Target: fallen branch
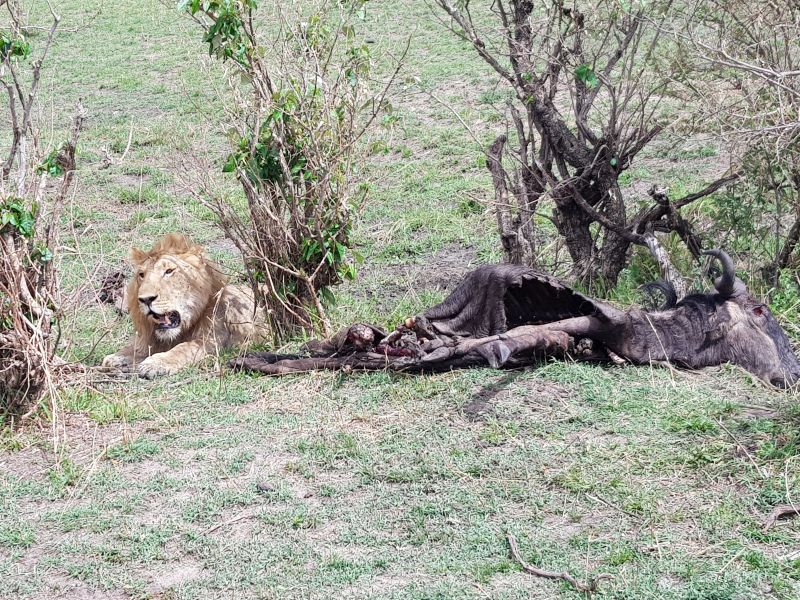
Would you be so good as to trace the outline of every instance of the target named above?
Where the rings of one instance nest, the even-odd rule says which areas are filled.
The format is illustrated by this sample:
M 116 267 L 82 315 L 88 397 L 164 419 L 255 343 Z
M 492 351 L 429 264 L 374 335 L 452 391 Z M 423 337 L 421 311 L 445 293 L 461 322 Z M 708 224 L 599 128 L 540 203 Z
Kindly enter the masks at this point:
M 800 508 L 799 506 L 784 504 L 776 505 L 764 522 L 762 530 L 763 532 L 767 532 L 782 516 L 794 516 L 800 514 Z
M 586 584 L 578 581 L 573 576 L 566 572 L 552 572 L 537 568 L 524 561 L 520 554 L 516 539 L 512 534 L 507 534 L 507 539 L 512 557 L 517 561 L 525 572 L 534 576 L 565 581 L 579 591 L 591 593 L 597 592 L 600 581 L 614 579 L 610 574 L 601 574 L 593 578 Z

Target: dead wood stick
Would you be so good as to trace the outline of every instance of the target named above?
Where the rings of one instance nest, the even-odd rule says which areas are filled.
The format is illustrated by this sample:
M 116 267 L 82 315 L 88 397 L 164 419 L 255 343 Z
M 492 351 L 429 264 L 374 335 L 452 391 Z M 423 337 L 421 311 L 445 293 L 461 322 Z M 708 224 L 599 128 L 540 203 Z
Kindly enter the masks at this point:
M 790 515 L 792 516 L 800 514 L 800 506 L 785 504 L 781 504 L 775 506 L 769 516 L 765 519 L 762 530 L 763 532 L 767 532 L 781 517 Z
M 507 534 L 507 539 L 512 557 L 519 563 L 524 572 L 539 577 L 551 579 L 559 579 L 567 582 L 579 591 L 591 593 L 598 591 L 599 582 L 606 579 L 611 580 L 612 576 L 608 574 L 601 574 L 593 578 L 586 584 L 577 580 L 567 572 L 552 572 L 537 568 L 524 561 L 519 551 L 516 538 L 511 534 Z
M 634 519 L 638 521 L 642 520 L 641 516 L 615 505 L 598 494 L 598 495 L 585 494 L 587 498 L 597 501 Z
M 214 525 L 206 529 L 199 534 L 202 535 L 206 535 L 223 527 L 236 523 L 236 522 L 256 516 L 257 512 L 256 510 L 247 510 L 232 518 Z

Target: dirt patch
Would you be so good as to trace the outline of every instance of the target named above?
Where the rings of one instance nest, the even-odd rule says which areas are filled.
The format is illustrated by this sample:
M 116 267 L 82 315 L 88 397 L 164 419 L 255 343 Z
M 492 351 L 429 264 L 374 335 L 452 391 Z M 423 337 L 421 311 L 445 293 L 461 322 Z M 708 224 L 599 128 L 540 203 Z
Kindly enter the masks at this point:
M 365 582 L 349 587 L 343 596 L 349 598 L 370 598 L 376 596 L 387 597 L 406 588 L 412 589 L 415 587 L 427 585 L 437 579 L 425 573 L 417 572 L 412 572 L 407 574 L 388 574 L 378 575 Z
M 494 416 L 496 416 L 496 409 L 490 401 L 493 394 L 490 392 L 485 392 L 486 396 L 483 396 L 484 392 L 480 392 L 476 397 L 461 408 L 463 414 L 469 421 L 482 421 Z
M 205 246 L 208 251 L 212 254 L 219 254 L 228 255 L 233 257 L 237 257 L 241 256 L 241 252 L 234 242 L 227 238 L 223 237 L 206 243 Z
M 399 300 L 411 293 L 417 293 L 421 291 L 452 291 L 467 273 L 477 267 L 477 256 L 475 248 L 449 245 L 426 257 L 422 263 L 388 265 L 382 264 L 370 264 L 364 271 L 379 281 L 379 295 L 380 301 L 377 307 L 379 311 L 388 312 L 394 309 Z M 352 290 L 358 295 L 362 295 L 374 302 L 375 292 L 365 290 L 361 285 L 359 289 Z
M 121 592 L 95 589 L 84 583 L 78 580 L 65 575 L 53 574 L 47 578 L 48 582 L 49 590 L 41 595 L 36 596 L 41 600 L 127 600 L 131 597 Z
M 776 419 L 781 415 L 780 411 L 773 408 L 750 405 L 748 406 L 743 406 L 738 415 L 742 420 L 759 419 Z
M 422 264 L 386 266 L 384 271 L 389 274 L 397 274 L 396 279 L 407 279 L 414 282 L 414 287 L 418 290 L 450 290 L 457 286 L 463 277 L 476 266 L 477 257 L 475 248 L 452 245 L 441 249 L 434 253 Z
M 146 425 L 140 424 L 114 423 L 101 426 L 95 421 L 79 413 L 65 413 L 59 433 L 59 445 L 71 462 L 80 467 L 85 468 L 97 463 L 106 448 L 136 437 Z M 0 471 L 13 477 L 39 479 L 57 462 L 51 449 L 46 449 L 43 445 L 29 447 L 13 453 L 6 453 L 0 463 Z
M 184 584 L 203 577 L 203 569 L 201 565 L 192 561 L 182 561 L 175 563 L 169 564 L 153 577 L 152 581 L 147 588 L 147 592 L 153 596 L 157 596 L 170 589 L 178 587 Z
M 151 179 L 148 173 L 136 174 L 122 173 L 114 175 L 112 179 L 113 183 L 120 187 L 125 188 L 137 189 L 141 186 L 147 185 Z

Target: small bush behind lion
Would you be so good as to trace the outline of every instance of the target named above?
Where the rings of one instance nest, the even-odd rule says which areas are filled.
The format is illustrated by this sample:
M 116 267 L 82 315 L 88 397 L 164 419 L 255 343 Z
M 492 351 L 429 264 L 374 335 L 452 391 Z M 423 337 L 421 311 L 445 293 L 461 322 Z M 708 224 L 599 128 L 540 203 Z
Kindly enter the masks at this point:
M 368 185 L 357 176 L 368 146 L 363 139 L 379 115 L 392 109 L 386 96 L 403 62 L 400 56 L 393 73 L 382 82 L 371 78 L 372 57 L 370 48 L 356 28 L 364 14 L 366 0 L 345 3 L 319 0 L 301 7 L 279 2 L 257 13 L 257 2 L 250 0 L 240 2 L 183 0 L 177 4 L 202 27 L 209 54 L 222 61 L 231 93 L 224 109 L 232 147 L 222 171 L 235 174 L 247 199 L 247 217 L 242 217 L 239 210 L 201 179 L 197 198 L 216 215 L 224 231 L 242 253 L 248 278 L 267 314 L 273 341 L 278 344 L 303 331 L 321 330 L 327 337 L 332 333 L 324 304 L 334 302 L 333 286 L 355 277 L 359 255 L 352 247 L 353 216 L 361 210 L 368 197 Z M 266 32 L 257 25 L 268 19 L 270 24 Z
M 60 329 L 62 298 L 57 266 L 62 258 L 55 255 L 59 246 L 60 222 L 74 180 L 76 147 L 85 119 L 84 107 L 78 102 L 68 139 L 55 147 L 43 147 L 39 99 L 41 71 L 57 33 L 60 17 L 51 10 L 51 24 L 42 45 L 34 46 L 26 38 L 20 4 L 6 1 L 2 7 L 11 21 L 11 32 L 4 33 L 0 47 L 0 79 L 8 91 L 7 105 L 11 118 L 11 142 L 0 167 L 0 303 L 0 413 L 14 417 L 35 405 L 46 391 L 52 393 L 56 384 L 53 367 L 64 363 L 55 355 Z

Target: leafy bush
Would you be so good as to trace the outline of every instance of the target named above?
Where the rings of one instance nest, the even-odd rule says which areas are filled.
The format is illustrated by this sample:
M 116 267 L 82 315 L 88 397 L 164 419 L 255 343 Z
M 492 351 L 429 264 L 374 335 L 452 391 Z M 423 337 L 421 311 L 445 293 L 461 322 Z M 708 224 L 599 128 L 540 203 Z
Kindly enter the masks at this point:
M 224 63 L 236 98 L 229 108 L 232 149 L 222 169 L 238 178 L 247 199 L 247 218 L 243 218 L 230 203 L 209 193 L 204 201 L 215 213 L 225 231 L 242 252 L 250 281 L 267 310 L 275 339 L 279 340 L 299 331 L 320 327 L 330 334 L 323 303 L 334 301 L 331 286 L 355 276 L 355 263 L 360 258 L 352 250 L 352 217 L 367 200 L 367 186 L 356 182 L 353 171 L 364 147 L 359 141 L 380 112 L 389 108 L 385 98 L 389 83 L 375 92 L 370 89 L 371 56 L 369 48 L 356 34 L 355 23 L 364 16 L 365 0 L 343 3 L 321 0 L 306 6 L 302 14 L 291 13 L 292 8 L 277 2 L 269 7 L 268 34 L 260 31 L 255 0 L 183 0 L 177 5 L 202 24 L 209 53 Z

